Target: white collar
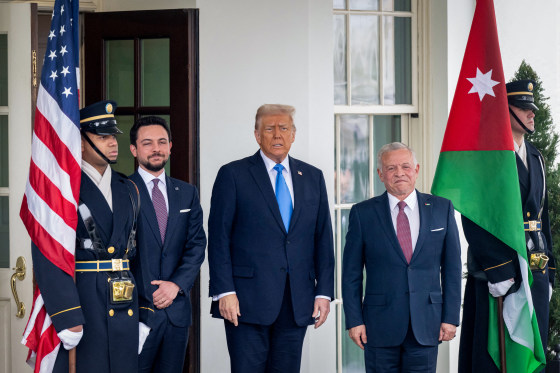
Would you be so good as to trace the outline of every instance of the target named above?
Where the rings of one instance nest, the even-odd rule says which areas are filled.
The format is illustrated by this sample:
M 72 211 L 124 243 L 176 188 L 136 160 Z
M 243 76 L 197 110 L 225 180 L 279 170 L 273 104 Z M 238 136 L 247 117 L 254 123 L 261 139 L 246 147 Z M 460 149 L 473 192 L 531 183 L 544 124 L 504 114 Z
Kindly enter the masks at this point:
M 108 164 L 103 174 L 100 174 L 96 168 L 84 160 L 82 159 L 81 167 L 83 172 L 90 177 L 91 180 L 99 187 L 100 184 L 103 179 L 109 178 L 109 182 L 110 180 L 111 169 L 109 165 Z
M 264 154 L 262 150 L 260 150 L 260 154 L 265 164 L 265 166 L 268 172 L 271 172 L 277 163 L 269 158 Z M 287 172 L 290 173 L 289 160 L 289 156 L 284 157 L 286 158 L 279 164 L 282 164 Z
M 153 181 L 153 179 L 157 178 L 162 185 L 166 187 L 166 175 L 164 170 L 158 177 L 156 177 L 147 171 L 140 167 L 138 167 L 138 172 L 141 177 L 146 185 L 150 185 L 148 184 Z
M 414 191 L 408 195 L 404 200 L 404 201 L 411 210 L 414 210 L 417 204 L 417 194 L 416 190 L 412 190 Z M 398 198 L 389 193 L 386 194 L 388 194 L 389 204 L 390 210 L 393 210 L 397 205 L 400 201 Z

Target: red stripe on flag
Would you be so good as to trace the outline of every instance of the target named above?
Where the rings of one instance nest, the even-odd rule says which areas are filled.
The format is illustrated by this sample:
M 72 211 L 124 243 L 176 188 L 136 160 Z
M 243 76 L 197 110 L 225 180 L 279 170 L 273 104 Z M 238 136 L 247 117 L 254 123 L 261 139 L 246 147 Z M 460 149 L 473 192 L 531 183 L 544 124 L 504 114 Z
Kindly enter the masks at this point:
M 27 202 L 27 198 L 24 194 L 22 205 L 20 211 L 20 216 L 32 240 L 46 258 L 58 267 L 71 276 L 74 274 L 74 255 L 66 250 L 58 241 L 54 240 L 50 234 L 44 229 L 29 210 Z
M 50 180 L 32 160 L 30 164 L 29 182 L 37 194 L 41 197 L 54 213 L 61 217 L 69 227 L 76 230 L 78 218 L 75 205 L 64 198 L 57 186 L 53 183 Z
M 34 133 L 50 150 L 57 160 L 59 165 L 70 177 L 71 181 L 79 180 L 81 173 L 81 166 L 76 161 L 72 154 L 63 141 L 59 137 L 57 133 L 48 120 L 44 116 L 37 108 L 36 112 Z M 79 182 L 72 182 L 71 186 L 75 201 L 79 201 L 79 194 L 80 186 Z

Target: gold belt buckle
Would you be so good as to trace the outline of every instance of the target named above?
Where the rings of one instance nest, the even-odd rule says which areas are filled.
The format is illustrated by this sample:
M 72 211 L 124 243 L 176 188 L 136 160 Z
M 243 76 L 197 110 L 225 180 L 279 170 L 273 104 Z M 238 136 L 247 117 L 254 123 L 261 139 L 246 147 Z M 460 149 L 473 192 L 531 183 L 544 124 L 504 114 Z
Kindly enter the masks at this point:
M 535 253 L 530 255 L 530 266 L 531 270 L 541 270 L 545 268 L 549 260 L 549 259 L 545 254 L 541 253 Z
M 529 226 L 529 231 L 536 231 L 538 229 L 537 226 L 537 222 L 539 221 L 535 220 L 530 220 L 529 222 L 528 220 Z
M 112 284 L 113 302 L 131 301 L 132 300 L 134 285 L 131 281 L 126 280 L 124 281 L 114 281 Z
M 112 259 L 112 271 L 122 271 L 123 269 L 123 264 L 122 259 Z

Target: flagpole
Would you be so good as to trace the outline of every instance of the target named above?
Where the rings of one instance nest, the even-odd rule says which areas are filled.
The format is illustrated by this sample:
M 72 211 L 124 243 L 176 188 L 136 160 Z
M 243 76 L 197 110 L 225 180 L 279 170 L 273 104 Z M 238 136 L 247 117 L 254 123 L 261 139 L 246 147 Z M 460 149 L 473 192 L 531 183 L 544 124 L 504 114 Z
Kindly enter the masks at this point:
M 69 351 L 69 373 L 76 373 L 76 346 Z
M 507 373 L 506 361 L 505 342 L 504 322 L 503 317 L 503 295 L 497 298 L 498 325 L 499 339 L 500 363 L 502 373 Z

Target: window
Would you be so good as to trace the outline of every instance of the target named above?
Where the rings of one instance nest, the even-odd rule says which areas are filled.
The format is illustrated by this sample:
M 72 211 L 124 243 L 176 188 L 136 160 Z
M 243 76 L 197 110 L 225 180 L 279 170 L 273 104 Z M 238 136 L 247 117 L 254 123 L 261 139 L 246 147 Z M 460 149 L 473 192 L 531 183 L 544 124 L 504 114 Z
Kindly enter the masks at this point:
M 335 176 L 336 287 L 337 343 L 337 372 L 351 373 L 365 371 L 363 353 L 347 336 L 341 296 L 342 257 L 350 210 L 354 204 L 381 194 L 386 190 L 377 175 L 377 151 L 386 143 L 400 141 L 407 143 L 411 116 L 418 112 L 417 73 L 416 58 L 417 54 L 416 37 L 416 0 L 333 0 L 334 70 Z

